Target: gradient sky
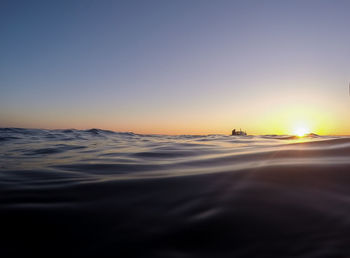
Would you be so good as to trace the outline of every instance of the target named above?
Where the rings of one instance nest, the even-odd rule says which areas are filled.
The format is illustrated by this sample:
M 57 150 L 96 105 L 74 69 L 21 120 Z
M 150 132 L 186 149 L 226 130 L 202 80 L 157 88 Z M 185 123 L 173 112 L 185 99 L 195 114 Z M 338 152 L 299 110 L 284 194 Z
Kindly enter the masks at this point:
M 229 133 L 233 127 L 245 129 L 251 134 L 290 134 L 297 126 L 306 127 L 315 133 L 326 134 L 350 134 L 350 99 L 348 91 L 348 83 L 350 79 L 350 1 L 305 1 L 225 1 L 217 0 L 103 1 L 31 1 L 1 0 L 0 5 L 0 127 L 61 128 L 99 128 L 140 133 L 185 134 Z

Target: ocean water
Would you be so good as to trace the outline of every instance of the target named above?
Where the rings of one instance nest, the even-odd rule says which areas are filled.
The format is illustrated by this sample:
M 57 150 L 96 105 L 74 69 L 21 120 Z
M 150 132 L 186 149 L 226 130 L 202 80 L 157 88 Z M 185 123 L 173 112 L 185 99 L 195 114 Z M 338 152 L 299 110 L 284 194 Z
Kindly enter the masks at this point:
M 33 257 L 185 257 L 350 257 L 350 137 L 310 135 L 304 138 L 271 135 L 259 136 L 191 135 L 174 136 L 121 133 L 96 129 L 86 130 L 52 130 L 1 128 L 0 134 L 0 253 L 2 257 L 35 255 Z

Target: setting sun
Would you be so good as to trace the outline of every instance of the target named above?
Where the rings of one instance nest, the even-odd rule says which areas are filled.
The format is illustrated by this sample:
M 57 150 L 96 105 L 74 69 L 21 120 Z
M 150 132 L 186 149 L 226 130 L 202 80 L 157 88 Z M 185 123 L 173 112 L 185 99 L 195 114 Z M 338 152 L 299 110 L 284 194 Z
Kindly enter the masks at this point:
M 305 136 L 305 135 L 310 133 L 310 130 L 305 127 L 299 127 L 294 130 L 294 134 L 300 137 Z

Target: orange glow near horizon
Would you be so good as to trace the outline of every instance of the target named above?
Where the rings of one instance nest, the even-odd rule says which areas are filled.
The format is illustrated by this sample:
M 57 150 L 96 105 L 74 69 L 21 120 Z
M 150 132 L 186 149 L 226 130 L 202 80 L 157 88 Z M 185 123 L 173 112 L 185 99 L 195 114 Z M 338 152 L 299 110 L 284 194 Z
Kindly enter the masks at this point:
M 35 117 L 22 113 L 12 113 L 4 116 L 2 127 L 13 127 L 53 129 L 65 129 L 69 128 L 82 129 L 98 128 L 122 132 L 131 132 L 143 134 L 166 134 L 170 135 L 191 134 L 201 135 L 212 134 L 222 134 L 229 135 L 233 128 L 245 130 L 250 135 L 274 134 L 279 135 L 302 135 L 308 133 L 313 133 L 321 135 L 350 135 L 350 122 L 347 118 L 349 106 L 345 104 L 338 104 L 324 97 L 312 95 L 314 98 L 310 100 L 310 93 L 306 93 L 297 95 L 286 92 L 283 98 L 277 94 L 268 94 L 265 99 L 258 96 L 250 96 L 248 102 L 223 101 L 208 104 L 191 109 L 187 106 L 177 106 L 168 110 L 158 108 L 150 111 L 142 110 L 128 110 L 124 112 L 115 112 L 113 108 L 106 110 L 89 110 L 85 114 L 73 109 L 69 112 L 62 110 L 46 114 L 44 109 L 37 112 Z
M 19 122 L 13 120 L 5 124 L 5 127 L 13 127 L 59 129 L 65 129 L 69 128 L 80 129 L 86 129 L 97 128 L 122 132 L 131 132 L 143 134 L 159 134 L 172 135 L 191 134 L 195 135 L 218 134 L 230 134 L 233 128 L 246 130 L 249 135 L 262 135 L 266 134 L 287 135 L 296 135 L 301 136 L 308 133 L 313 133 L 321 135 L 348 135 L 347 130 L 350 126 L 343 120 L 337 119 L 324 112 L 317 112 L 313 110 L 296 109 L 291 108 L 286 110 L 281 109 L 275 112 L 258 114 L 255 117 L 248 114 L 244 114 L 233 119 L 231 117 L 220 114 L 216 116 L 200 117 L 196 121 L 192 121 L 185 115 L 182 117 L 178 116 L 168 120 L 163 120 L 158 117 L 151 117 L 147 119 L 129 119 L 120 123 L 111 120 L 101 116 L 91 117 L 87 119 L 80 118 L 75 120 L 71 119 L 63 121 L 60 118 L 53 122 L 48 119 L 44 122 L 28 121 L 24 118 Z

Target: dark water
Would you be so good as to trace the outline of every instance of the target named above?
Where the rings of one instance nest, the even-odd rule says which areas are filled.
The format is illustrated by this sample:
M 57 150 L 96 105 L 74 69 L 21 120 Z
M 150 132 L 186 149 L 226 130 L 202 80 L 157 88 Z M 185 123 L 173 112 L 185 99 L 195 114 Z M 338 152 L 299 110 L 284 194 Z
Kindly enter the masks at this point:
M 312 137 L 301 139 L 285 136 L 249 136 L 245 137 L 217 135 L 199 136 L 186 135 L 182 136 L 139 135 L 131 133 L 118 133 L 94 129 L 84 131 L 76 130 L 43 130 L 4 128 L 0 131 L 0 253 L 2 257 L 16 256 L 57 257 L 75 256 L 114 257 L 336 257 L 350 257 L 350 137 Z

